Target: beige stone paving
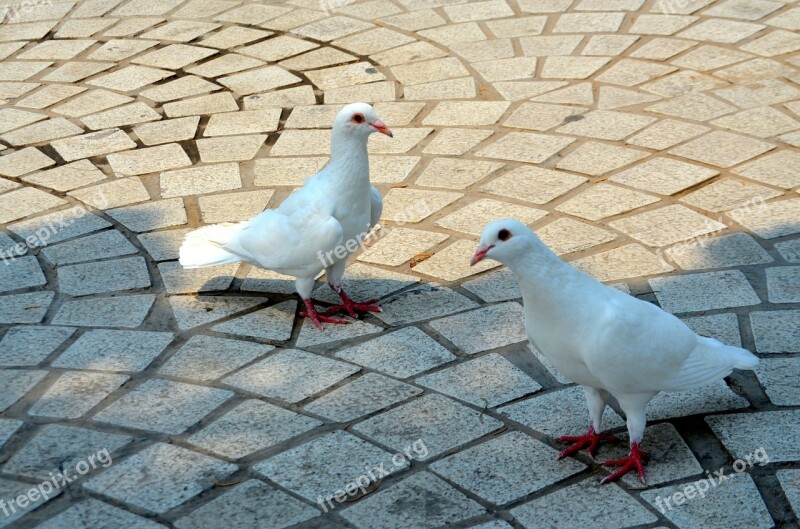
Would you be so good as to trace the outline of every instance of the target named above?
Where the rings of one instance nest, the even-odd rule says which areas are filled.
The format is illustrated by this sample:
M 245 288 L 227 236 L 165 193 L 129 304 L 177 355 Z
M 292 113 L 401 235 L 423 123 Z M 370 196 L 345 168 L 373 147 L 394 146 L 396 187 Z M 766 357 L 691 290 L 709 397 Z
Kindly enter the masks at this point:
M 800 184 L 800 8 L 794 0 L 287 0 L 268 4 L 246 0 L 56 0 L 8 8 L 0 28 L 0 254 L 6 262 L 0 269 L 0 409 L 0 498 L 11 498 L 33 478 L 21 461 L 50 472 L 48 435 L 59 442 L 63 462 L 109 446 L 119 456 L 113 470 L 89 477 L 31 513 L 0 520 L 0 527 L 76 526 L 80 519 L 92 526 L 194 527 L 193 516 L 213 507 L 209 527 L 342 527 L 537 527 L 536 505 L 570 513 L 565 493 L 591 482 L 592 470 L 570 469 L 581 476 L 530 501 L 537 491 L 566 477 L 564 467 L 547 467 L 539 484 L 526 481 L 550 455 L 553 399 L 563 380 L 515 338 L 521 336 L 517 287 L 495 263 L 467 266 L 482 225 L 510 215 L 530 225 L 555 252 L 601 280 L 656 301 L 710 334 L 777 358 L 756 376 L 736 375 L 719 389 L 686 398 L 686 411 L 697 421 L 672 424 L 690 445 L 666 481 L 691 482 L 697 462 L 712 472 L 728 462 L 748 438 L 716 424 L 697 433 L 703 414 L 751 406 L 766 428 L 783 428 L 789 448 L 773 446 L 793 470 L 800 458 L 796 415 L 800 397 L 790 380 L 798 375 Z M 326 163 L 332 118 L 343 103 L 370 101 L 396 136 L 370 139 L 372 179 L 384 196 L 383 228 L 347 273 L 353 297 L 381 297 L 385 312 L 320 335 L 295 319 L 289 279 L 243 265 L 189 272 L 179 269 L 176 251 L 187 228 L 244 220 L 279 202 Z M 659 514 L 650 495 L 618 490 L 623 513 L 573 514 L 570 525 L 728 527 L 717 514 L 731 511 L 753 527 L 790 526 L 800 492 L 799 481 L 766 467 L 718 499 Z M 414 462 L 415 475 L 402 474 L 351 507 L 339 506 L 323 518 L 309 491 L 332 492 L 405 442 L 403 427 L 428 441 L 442 463 Z M 472 480 L 495 454 L 493 472 L 514 477 L 505 483 Z M 47 251 L 12 257 L 14 246 L 32 235 Z M 225 366 L 194 341 L 199 337 L 231 358 Z M 192 377 L 192 361 L 213 363 L 214 375 Z M 390 505 L 422 494 L 396 517 Z M 253 341 L 278 347 L 279 355 L 253 349 Z M 507 440 L 520 435 L 532 460 Z M 321 302 L 335 301 L 324 285 L 316 293 Z M 56 269 L 46 253 L 72 264 Z M 515 434 L 491 435 L 504 422 Z M 156 373 L 165 362 L 181 369 Z M 106 370 L 107 357 L 122 363 Z M 143 467 L 153 474 L 130 478 Z

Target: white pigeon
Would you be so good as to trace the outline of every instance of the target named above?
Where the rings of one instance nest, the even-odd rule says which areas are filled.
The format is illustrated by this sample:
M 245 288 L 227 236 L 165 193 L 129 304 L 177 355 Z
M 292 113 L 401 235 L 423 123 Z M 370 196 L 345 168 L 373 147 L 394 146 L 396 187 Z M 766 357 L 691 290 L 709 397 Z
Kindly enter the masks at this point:
M 678 318 L 654 305 L 607 286 L 563 262 L 525 225 L 511 218 L 490 223 L 485 228 L 471 262 L 472 266 L 486 257 L 508 265 L 516 277 L 522 290 L 527 335 L 533 344 L 562 374 L 582 386 L 587 398 L 591 423 L 586 435 L 561 437 L 558 441 L 575 443 L 560 454 L 559 459 L 586 447 L 593 456 L 600 441 L 617 439 L 601 432 L 601 419 L 610 394 L 616 399 L 625 415 L 630 439 L 630 455 L 619 460 L 607 461 L 603 465 L 621 467 L 601 481 L 612 482 L 635 468 L 644 483 L 641 445 L 646 423 L 645 407 L 658 392 L 689 390 L 721 379 L 736 369 L 754 369 L 759 362 L 757 357 L 747 350 L 722 344 L 715 339 L 699 336 Z
M 237 262 L 244 262 L 296 278 L 295 287 L 307 310 L 299 314 L 310 319 L 322 331 L 322 323 L 349 323 L 344 319 L 332 316 L 342 310 L 355 317 L 358 311 L 380 311 L 375 299 L 360 303 L 353 302 L 342 288 L 341 283 L 348 257 L 357 249 L 367 233 L 379 220 L 382 210 L 382 200 L 379 191 L 370 184 L 367 142 L 372 133 L 379 132 L 392 138 L 392 133 L 369 104 L 356 103 L 345 106 L 337 115 L 332 128 L 330 161 L 321 171 L 306 180 L 303 187 L 291 194 L 277 209 L 265 211 L 249 221 L 208 226 L 189 232 L 180 250 L 180 262 L 184 268 L 199 268 Z M 311 299 L 315 278 L 324 269 L 331 288 L 340 295 L 343 303 L 318 314 Z

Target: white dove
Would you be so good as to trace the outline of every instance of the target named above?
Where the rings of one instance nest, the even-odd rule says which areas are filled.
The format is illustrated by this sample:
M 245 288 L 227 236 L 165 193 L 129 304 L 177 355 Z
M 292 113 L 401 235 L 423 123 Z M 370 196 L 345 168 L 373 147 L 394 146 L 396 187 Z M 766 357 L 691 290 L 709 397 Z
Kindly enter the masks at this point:
M 760 360 L 748 350 L 725 345 L 714 339 L 697 335 L 679 319 L 656 306 L 603 284 L 563 262 L 525 225 L 510 218 L 490 223 L 485 228 L 470 264 L 489 258 L 507 265 L 516 276 L 522 290 L 527 335 L 535 347 L 564 375 L 582 386 L 587 398 L 591 423 L 586 435 L 560 437 L 558 441 L 575 443 L 559 454 L 559 459 L 586 447 L 593 456 L 601 440 L 618 440 L 612 436 L 600 433 L 602 416 L 610 395 L 615 397 L 625 415 L 630 439 L 630 452 L 626 458 L 604 462 L 606 466 L 621 467 L 601 481 L 612 482 L 635 468 L 644 484 L 643 453 L 640 449 L 646 422 L 645 409 L 650 400 L 661 391 L 681 391 L 707 384 L 727 376 L 734 368 L 753 370 Z
M 249 221 L 208 226 L 188 233 L 180 250 L 180 262 L 184 268 L 198 268 L 236 262 L 244 262 L 296 278 L 295 287 L 307 310 L 299 314 L 310 319 L 322 331 L 322 323 L 349 323 L 344 319 L 332 316 L 342 310 L 355 317 L 357 311 L 380 311 L 375 299 L 360 303 L 353 302 L 342 288 L 341 283 L 348 256 L 356 250 L 366 234 L 379 220 L 382 210 L 382 201 L 379 191 L 370 184 L 367 142 L 370 135 L 376 131 L 391 137 L 392 133 L 369 104 L 355 103 L 346 106 L 336 115 L 332 130 L 330 161 L 321 171 L 306 180 L 303 187 L 291 194 L 277 209 L 265 211 Z M 311 299 L 315 278 L 324 268 L 329 285 L 341 297 L 342 303 L 318 314 Z

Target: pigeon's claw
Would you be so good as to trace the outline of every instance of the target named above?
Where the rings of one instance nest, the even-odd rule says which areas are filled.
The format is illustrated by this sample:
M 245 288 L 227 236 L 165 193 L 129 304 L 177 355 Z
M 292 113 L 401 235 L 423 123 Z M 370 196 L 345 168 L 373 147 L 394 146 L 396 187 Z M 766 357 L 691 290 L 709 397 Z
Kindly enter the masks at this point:
M 379 301 L 377 298 L 368 300 L 361 302 L 353 302 L 343 290 L 339 290 L 339 294 L 342 300 L 342 303 L 331 307 L 321 314 L 328 316 L 344 311 L 352 318 L 357 318 L 359 312 L 382 312 L 382 309 L 375 304 Z
M 602 480 L 601 484 L 612 482 L 620 478 L 635 468 L 642 483 L 645 484 L 645 480 L 643 459 L 647 458 L 647 453 L 639 449 L 639 443 L 632 443 L 628 456 L 620 459 L 607 461 L 602 464 L 606 466 L 621 467 Z
M 557 458 L 559 460 L 565 457 L 573 455 L 582 449 L 587 448 L 588 453 L 593 457 L 599 448 L 600 441 L 619 442 L 619 438 L 610 434 L 601 434 L 595 433 L 593 426 L 590 426 L 586 434 L 579 436 L 562 436 L 557 438 L 558 441 L 564 443 L 574 443 L 560 452 Z
M 310 299 L 303 300 L 307 310 L 299 312 L 299 316 L 303 318 L 309 318 L 314 325 L 320 330 L 324 330 L 322 323 L 345 324 L 350 323 L 346 319 L 328 316 L 327 313 L 319 314 Z

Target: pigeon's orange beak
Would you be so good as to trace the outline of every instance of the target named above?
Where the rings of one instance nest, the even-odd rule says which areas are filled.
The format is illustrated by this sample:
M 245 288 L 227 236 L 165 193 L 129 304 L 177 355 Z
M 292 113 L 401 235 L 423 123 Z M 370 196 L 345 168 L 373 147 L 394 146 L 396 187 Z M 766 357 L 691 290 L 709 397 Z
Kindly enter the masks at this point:
M 369 124 L 373 127 L 379 132 L 393 138 L 393 133 L 382 120 L 379 119 Z
M 470 266 L 473 266 L 485 258 L 486 254 L 492 249 L 494 248 L 494 245 L 487 246 L 485 245 L 479 245 L 470 261 Z

